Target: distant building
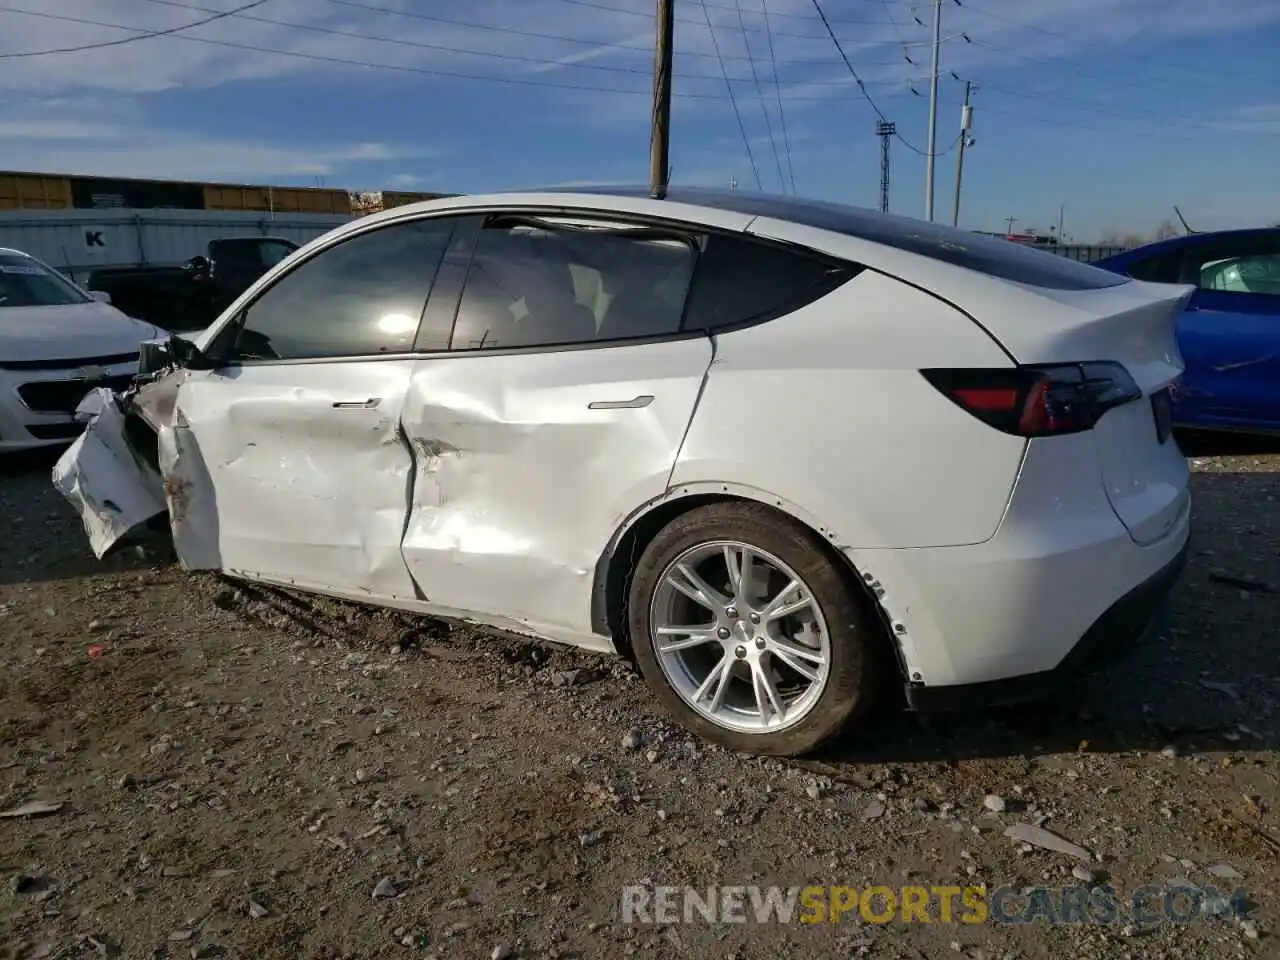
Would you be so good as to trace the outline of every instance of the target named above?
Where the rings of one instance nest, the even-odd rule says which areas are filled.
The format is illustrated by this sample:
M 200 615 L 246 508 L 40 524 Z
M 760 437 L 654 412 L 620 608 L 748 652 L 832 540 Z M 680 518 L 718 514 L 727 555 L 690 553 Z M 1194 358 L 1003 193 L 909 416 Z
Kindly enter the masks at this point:
M 358 214 L 444 196 L 440 194 L 388 191 L 352 195 L 346 190 L 318 187 L 285 187 L 207 182 L 82 176 L 0 171 L 0 210 L 130 209 L 232 210 L 271 213 Z
M 973 231 L 981 235 L 999 238 L 1023 244 L 1039 246 L 1057 246 L 1060 242 L 1055 234 L 1043 234 L 1035 232 L 1010 233 L 1004 232 L 980 231 Z

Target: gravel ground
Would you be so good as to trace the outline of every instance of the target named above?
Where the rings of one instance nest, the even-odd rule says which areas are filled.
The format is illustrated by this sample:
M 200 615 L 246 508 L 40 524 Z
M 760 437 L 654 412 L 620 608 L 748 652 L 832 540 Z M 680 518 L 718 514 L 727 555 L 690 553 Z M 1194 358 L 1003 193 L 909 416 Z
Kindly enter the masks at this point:
M 1206 957 L 1277 956 L 1280 827 L 1276 823 L 1280 680 L 1280 454 L 1247 447 L 1222 454 L 1190 447 L 1195 475 L 1196 545 L 1162 640 L 1043 705 L 952 717 L 883 716 L 822 755 L 799 762 L 760 761 L 698 743 L 662 718 L 628 665 L 486 631 L 277 593 L 181 572 L 163 542 L 128 548 L 102 564 L 92 559 L 75 517 L 48 486 L 49 456 L 7 461 L 0 476 L 0 635 L 0 813 L 37 800 L 60 805 L 53 813 L 0 818 L 0 957 L 478 958 L 541 957 Z M 1243 887 L 1248 915 L 1173 924 L 976 924 L 867 923 L 848 913 L 840 924 L 623 923 L 622 887 L 638 883 L 831 885 L 1114 885 L 1123 899 L 1143 884 Z M 1017 823 L 1039 824 L 1091 852 L 1087 862 L 1004 836 Z

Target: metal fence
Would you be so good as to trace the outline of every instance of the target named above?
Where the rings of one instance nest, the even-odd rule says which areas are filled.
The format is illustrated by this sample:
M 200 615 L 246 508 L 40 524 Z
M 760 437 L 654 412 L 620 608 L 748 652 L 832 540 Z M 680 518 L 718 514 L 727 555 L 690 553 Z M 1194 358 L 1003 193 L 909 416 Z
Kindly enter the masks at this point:
M 94 270 L 109 267 L 179 265 L 197 254 L 205 254 L 209 240 L 236 237 L 273 236 L 305 243 L 351 220 L 352 216 L 313 214 L 265 214 L 241 211 L 155 210 L 30 210 L 0 212 L 0 247 L 16 248 L 39 258 L 81 282 Z
M 1071 244 L 1058 246 L 1048 245 L 1038 246 L 1034 248 L 1083 262 L 1089 262 L 1123 252 L 1128 248 L 1123 246 L 1105 245 L 1083 245 Z

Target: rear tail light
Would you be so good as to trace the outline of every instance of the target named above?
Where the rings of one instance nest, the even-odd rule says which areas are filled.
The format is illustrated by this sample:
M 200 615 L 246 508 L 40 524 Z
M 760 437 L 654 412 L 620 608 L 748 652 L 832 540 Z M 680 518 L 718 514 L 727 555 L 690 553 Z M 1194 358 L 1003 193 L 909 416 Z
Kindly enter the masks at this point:
M 930 369 L 920 371 L 931 384 L 960 407 L 991 426 L 1006 433 L 1027 437 L 1068 434 L 1090 430 L 1107 411 L 1141 398 L 1142 392 L 1122 364 L 1106 361 L 996 369 Z

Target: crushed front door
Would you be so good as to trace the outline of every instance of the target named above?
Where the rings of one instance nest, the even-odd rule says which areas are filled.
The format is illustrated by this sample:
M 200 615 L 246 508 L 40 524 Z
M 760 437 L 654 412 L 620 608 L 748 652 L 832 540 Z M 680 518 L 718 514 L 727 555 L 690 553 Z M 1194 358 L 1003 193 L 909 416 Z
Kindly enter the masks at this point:
M 160 455 L 179 556 L 189 568 L 216 568 L 257 579 L 384 599 L 415 599 L 415 591 L 400 550 L 413 462 L 398 426 L 414 363 L 413 359 L 249 365 L 193 374 L 179 390 L 173 431 L 162 439 Z

